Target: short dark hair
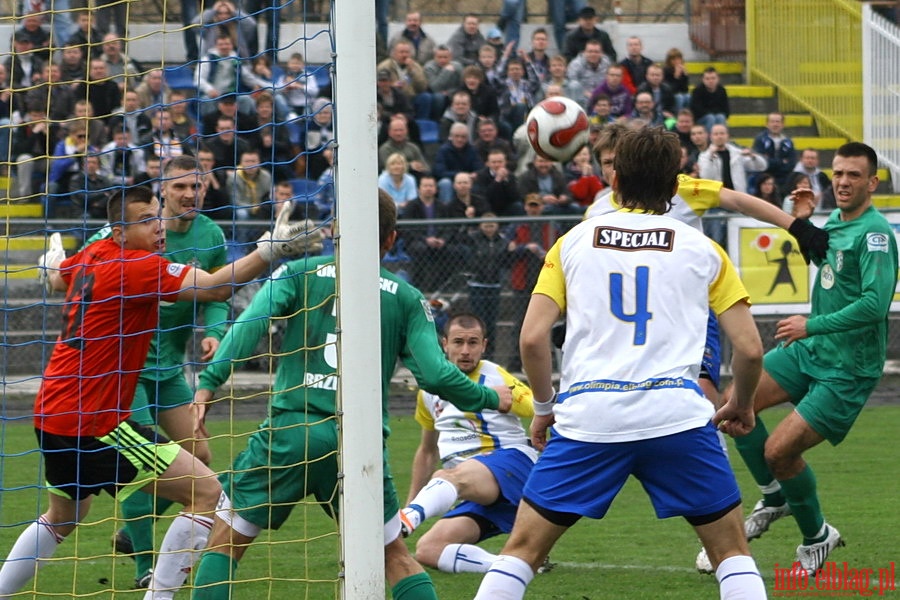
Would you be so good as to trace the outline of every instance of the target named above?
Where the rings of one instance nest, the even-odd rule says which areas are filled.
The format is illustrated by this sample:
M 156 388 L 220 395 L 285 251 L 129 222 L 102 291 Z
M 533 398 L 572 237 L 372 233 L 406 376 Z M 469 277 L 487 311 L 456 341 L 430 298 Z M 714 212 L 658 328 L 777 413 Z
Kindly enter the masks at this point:
M 872 147 L 860 142 L 849 142 L 838 148 L 835 155 L 847 158 L 852 157 L 866 157 L 869 168 L 869 177 L 874 177 L 877 173 L 877 167 L 878 161 L 876 152 Z
M 166 164 L 164 170 L 164 175 L 167 175 L 176 170 L 183 171 L 200 171 L 200 166 L 196 157 L 186 154 L 171 158 Z
M 379 244 L 383 247 L 392 233 L 396 229 L 397 213 L 397 209 L 396 204 L 391 196 L 385 191 L 378 187 L 379 219 Z
M 680 167 L 681 154 L 678 136 L 660 127 L 647 127 L 626 132 L 621 138 L 616 146 L 616 154 L 613 163 L 616 173 L 616 203 L 625 208 L 640 208 L 652 213 L 663 214 L 669 210 Z
M 475 328 L 479 328 L 483 338 L 486 337 L 486 327 L 484 321 L 476 315 L 471 313 L 461 312 L 453 315 L 448 319 L 444 326 L 443 335 L 446 339 L 449 333 L 450 327 L 455 324 L 467 329 Z
M 107 218 L 109 223 L 113 225 L 127 225 L 126 214 L 126 207 L 132 204 L 150 204 L 155 199 L 151 189 L 143 186 L 137 186 L 114 191 L 110 194 L 107 203 Z
M 600 160 L 600 154 L 604 151 L 614 150 L 621 137 L 630 130 L 628 126 L 620 122 L 614 122 L 604 125 L 597 140 L 593 146 L 592 151 L 599 164 Z

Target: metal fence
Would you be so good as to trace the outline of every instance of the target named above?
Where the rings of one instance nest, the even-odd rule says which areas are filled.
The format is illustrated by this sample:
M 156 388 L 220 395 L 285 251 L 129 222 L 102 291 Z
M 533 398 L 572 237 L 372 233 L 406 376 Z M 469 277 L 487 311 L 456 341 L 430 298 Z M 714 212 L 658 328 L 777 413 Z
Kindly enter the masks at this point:
M 781 110 L 787 112 L 811 112 L 815 118 L 820 134 L 860 140 L 863 133 L 861 6 L 860 2 L 845 0 L 747 0 L 747 70 L 751 84 L 762 82 L 777 86 Z
M 876 12 L 871 5 L 867 4 L 863 6 L 862 20 L 863 78 L 863 101 L 864 141 L 876 149 L 882 163 L 890 169 L 894 192 L 900 192 L 900 27 Z
M 514 368 L 518 367 L 517 334 L 534 283 L 541 268 L 544 253 L 556 239 L 580 220 L 580 216 L 518 218 L 399 221 L 400 241 L 384 260 L 385 267 L 407 279 L 422 290 L 434 309 L 438 328 L 452 312 L 470 311 L 480 315 L 489 325 L 491 341 L 489 350 L 493 359 Z M 0 333 L 0 375 L 7 376 L 39 373 L 60 330 L 62 298 L 45 298 L 35 281 L 9 279 L 0 306 L 3 327 Z M 767 348 L 774 346 L 774 324 L 784 316 L 759 314 L 756 320 Z M 250 286 L 242 289 L 232 301 L 232 317 L 236 318 L 257 288 Z M 892 327 L 889 342 L 889 355 L 900 359 L 900 328 Z M 712 222 L 731 219 L 727 214 L 704 218 Z M 496 223 L 496 233 L 485 234 L 485 223 Z M 232 243 L 233 255 L 250 246 Z M 268 224 L 247 222 L 236 227 L 263 227 Z M 231 221 L 221 224 L 230 235 L 234 232 Z M 65 223 L 55 222 L 54 229 L 64 228 Z
M 743 58 L 747 51 L 745 13 L 745 0 L 694 0 L 690 3 L 689 14 L 689 32 L 691 40 L 694 44 L 715 58 L 720 57 Z

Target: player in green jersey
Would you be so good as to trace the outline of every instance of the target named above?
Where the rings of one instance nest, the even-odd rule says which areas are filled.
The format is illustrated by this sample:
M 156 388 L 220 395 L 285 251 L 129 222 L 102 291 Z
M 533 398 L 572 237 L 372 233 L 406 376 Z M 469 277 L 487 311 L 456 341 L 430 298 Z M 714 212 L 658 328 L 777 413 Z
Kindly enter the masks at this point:
M 765 355 L 763 374 L 755 399 L 755 412 L 789 401 L 796 407 L 770 434 L 760 419 L 752 433 L 736 440 L 736 446 L 764 495 L 744 523 L 748 540 L 761 536 L 776 519 L 793 513 L 803 537 L 796 560 L 811 580 L 833 549 L 844 543 L 838 531 L 824 520 L 817 493 L 815 476 L 801 454 L 827 439 L 834 446 L 843 440 L 882 375 L 886 354 L 888 314 L 897 283 L 898 251 L 892 227 L 872 204 L 871 197 L 878 185 L 876 153 L 863 143 L 848 143 L 838 149 L 833 162 L 833 185 L 837 206 L 824 226 L 830 237 L 825 260 L 814 259 L 819 269 L 813 287 L 810 316 L 794 315 L 778 322 L 775 337 L 783 343 Z
M 331 256 L 291 261 L 277 270 L 225 336 L 213 360 L 200 377 L 199 387 L 194 400 L 201 425 L 214 390 L 229 378 L 232 366 L 249 357 L 272 318 L 284 318 L 285 329 L 268 420 L 249 439 L 247 448 L 235 460 L 232 468 L 221 476 L 224 490 L 208 547 L 197 568 L 193 599 L 230 599 L 231 583 L 238 562 L 262 529 L 278 529 L 297 502 L 311 493 L 333 517 L 336 513 L 338 422 L 336 415 L 337 364 L 335 323 L 335 265 Z M 398 357 L 408 366 L 421 387 L 469 411 L 490 408 L 509 411 L 513 400 L 508 387 L 486 388 L 474 383 L 444 356 L 427 302 L 419 291 L 383 268 L 381 272 L 381 362 L 384 436 L 389 435 L 387 407 L 388 387 Z M 432 581 L 419 564 L 412 558 L 400 535 L 399 503 L 385 455 L 384 468 L 385 572 L 395 600 L 423 600 L 436 598 Z M 380 252 L 387 253 L 396 239 L 396 206 L 389 196 L 379 189 Z

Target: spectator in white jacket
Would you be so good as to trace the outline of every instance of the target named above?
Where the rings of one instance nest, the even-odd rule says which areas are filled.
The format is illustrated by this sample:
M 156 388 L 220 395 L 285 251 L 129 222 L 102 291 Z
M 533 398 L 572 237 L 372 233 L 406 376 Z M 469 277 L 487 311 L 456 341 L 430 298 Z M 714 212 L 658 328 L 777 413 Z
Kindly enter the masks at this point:
M 755 153 L 750 148 L 742 148 L 730 142 L 728 127 L 724 125 L 713 125 L 710 134 L 710 147 L 699 155 L 698 160 L 700 178 L 714 180 L 723 182 L 725 188 L 746 193 L 748 189 L 748 173 L 766 170 L 767 164 L 765 158 Z

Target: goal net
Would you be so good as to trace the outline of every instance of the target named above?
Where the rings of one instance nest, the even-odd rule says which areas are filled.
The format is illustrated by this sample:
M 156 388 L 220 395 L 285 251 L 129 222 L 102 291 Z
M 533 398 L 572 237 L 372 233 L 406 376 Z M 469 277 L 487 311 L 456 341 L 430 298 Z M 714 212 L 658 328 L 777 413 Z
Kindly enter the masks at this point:
M 340 473 L 332 494 L 291 503 L 291 516 L 277 529 L 264 529 L 230 576 L 233 597 L 286 598 L 366 597 L 381 594 L 381 530 L 380 427 L 378 365 L 372 366 L 370 308 L 377 300 L 375 205 L 374 9 L 312 0 L 94 1 L 88 9 L 78 0 L 23 0 L 0 23 L 0 37 L 10 40 L 0 73 L 0 201 L 4 243 L 0 435 L 0 560 L 50 506 L 48 477 L 35 437 L 35 399 L 59 338 L 68 335 L 64 308 L 73 298 L 38 284 L 38 259 L 48 248 L 49 233 L 60 232 L 67 256 L 109 233 L 106 208 L 109 197 L 143 186 L 162 200 L 168 259 L 211 271 L 252 251 L 289 199 L 292 220 L 311 219 L 325 234 L 323 255 L 335 254 L 336 290 L 331 300 L 338 328 L 323 347 L 306 338 L 286 344 L 287 323 L 323 308 L 303 305 L 273 314 L 250 354 L 229 362 L 227 379 L 218 389 L 208 423 L 212 471 L 226 473 L 256 431 L 274 430 L 271 404 L 278 394 L 276 373 L 281 363 L 303 364 L 316 352 L 333 356 L 327 372 L 301 376 L 292 397 L 307 398 L 307 390 L 331 388 L 338 392 L 337 411 L 314 422 L 332 422 L 339 433 L 338 449 L 323 459 L 338 462 Z M 33 575 L 12 597 L 107 598 L 148 583 L 147 572 L 158 563 L 163 538 L 181 508 L 144 499 L 144 511 L 100 493 L 79 525 L 49 557 L 42 546 L 19 554 Z M 196 389 L 213 348 L 274 275 L 268 271 L 216 309 L 197 302 L 160 309 L 159 327 L 137 388 L 151 406 L 139 415 L 176 442 L 185 425 L 163 415 Z M 182 155 L 196 158 L 195 185 L 178 187 L 166 167 Z M 282 470 L 304 462 L 308 447 L 267 461 Z M 86 371 L 71 378 L 72 412 L 82 411 L 79 382 L 97 375 Z M 109 356 L 102 375 L 121 377 L 122 356 Z M 340 524 L 328 515 L 329 505 L 342 506 Z M 190 598 L 193 575 L 176 597 Z M 352 409 L 339 398 L 364 398 Z

